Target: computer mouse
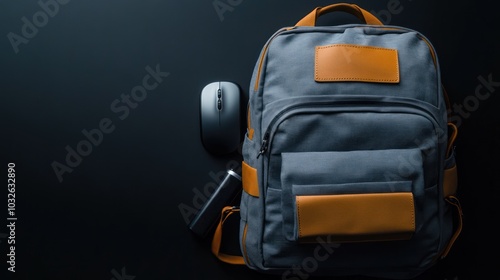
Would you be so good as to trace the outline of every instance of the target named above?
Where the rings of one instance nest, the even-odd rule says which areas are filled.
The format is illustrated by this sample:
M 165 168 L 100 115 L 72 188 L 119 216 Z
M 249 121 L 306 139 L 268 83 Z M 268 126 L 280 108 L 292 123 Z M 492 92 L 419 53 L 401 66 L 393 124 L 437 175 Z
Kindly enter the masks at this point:
M 206 85 L 201 92 L 200 116 L 201 136 L 201 140 L 206 150 L 213 154 L 219 155 L 226 154 L 236 151 L 239 148 L 241 136 L 241 91 L 239 86 L 235 83 L 227 81 L 217 81 Z

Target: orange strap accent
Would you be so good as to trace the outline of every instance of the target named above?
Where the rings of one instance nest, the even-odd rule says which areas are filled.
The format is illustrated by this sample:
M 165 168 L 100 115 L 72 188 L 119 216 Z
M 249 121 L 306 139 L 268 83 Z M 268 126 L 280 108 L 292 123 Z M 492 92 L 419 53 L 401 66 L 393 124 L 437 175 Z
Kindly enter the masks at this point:
M 445 176 L 447 179 L 446 183 L 444 186 L 445 201 L 456 207 L 458 215 L 458 223 L 457 227 L 448 244 L 441 255 L 441 259 L 446 257 L 451 249 L 453 245 L 459 236 L 462 230 L 463 226 L 463 214 L 461 206 L 458 198 L 452 195 L 456 193 L 457 184 L 456 171 L 456 166 L 451 169 L 445 172 Z M 453 145 L 457 137 L 458 133 L 458 128 L 453 122 L 448 122 L 448 126 L 448 127 L 452 129 L 451 135 L 449 137 L 447 146 L 446 157 L 451 156 Z M 443 94 L 444 96 L 447 113 L 448 121 L 450 120 L 451 116 L 451 105 L 448 94 L 444 86 L 442 85 Z
M 257 169 L 252 167 L 249 165 L 244 161 L 242 161 L 242 182 L 243 190 L 250 195 L 254 197 L 259 197 L 259 193 L 258 178 Z
M 446 157 L 449 157 L 451 154 L 453 147 L 453 145 L 457 137 L 458 133 L 458 129 L 456 125 L 454 123 L 448 122 L 448 127 L 452 129 L 452 133 L 449 138 L 447 146 Z
M 243 256 L 231 255 L 225 254 L 220 252 L 220 248 L 222 239 L 222 235 L 223 225 L 227 218 L 236 212 L 241 210 L 232 206 L 227 206 L 223 208 L 220 221 L 215 231 L 212 242 L 212 251 L 215 256 L 220 260 L 227 263 L 232 264 L 243 265 L 245 264 Z
M 454 243 L 457 239 L 461 232 L 463 227 L 463 222 L 462 218 L 463 214 L 461 206 L 457 197 L 453 196 L 448 196 L 450 197 L 445 198 L 446 201 L 456 207 L 458 215 L 458 224 L 456 229 L 448 244 L 441 255 L 441 259 L 445 258 L 451 249 Z
M 449 168 L 445 170 L 444 169 L 443 187 L 443 195 L 445 198 L 448 197 L 455 195 L 457 192 L 458 183 L 457 172 L 457 166 L 455 165 L 451 168 Z
M 342 3 L 336 3 L 338 4 L 333 4 L 323 7 L 317 7 L 298 22 L 297 22 L 295 26 L 315 26 L 317 18 L 322 15 L 328 13 L 336 11 L 341 11 L 349 13 L 355 16 L 367 24 L 374 25 L 383 25 L 383 23 L 371 13 L 365 10 L 354 4 Z
M 253 140 L 254 130 L 251 125 L 251 120 L 250 107 L 248 104 L 247 113 L 247 136 L 249 140 Z

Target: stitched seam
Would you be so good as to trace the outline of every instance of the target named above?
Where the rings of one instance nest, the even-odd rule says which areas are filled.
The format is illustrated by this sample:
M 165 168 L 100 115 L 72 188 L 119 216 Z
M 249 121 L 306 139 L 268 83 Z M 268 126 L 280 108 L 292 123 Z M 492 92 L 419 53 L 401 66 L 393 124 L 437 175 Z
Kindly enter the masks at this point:
M 298 196 L 296 197 L 297 205 L 297 213 L 298 225 L 299 235 L 299 239 L 302 235 L 301 228 L 300 209 L 300 200 Z
M 414 233 L 415 231 L 416 226 L 415 223 L 415 218 L 414 203 L 414 199 L 412 194 L 410 201 L 410 207 L 412 219 L 411 218 L 411 223 L 413 230 Z

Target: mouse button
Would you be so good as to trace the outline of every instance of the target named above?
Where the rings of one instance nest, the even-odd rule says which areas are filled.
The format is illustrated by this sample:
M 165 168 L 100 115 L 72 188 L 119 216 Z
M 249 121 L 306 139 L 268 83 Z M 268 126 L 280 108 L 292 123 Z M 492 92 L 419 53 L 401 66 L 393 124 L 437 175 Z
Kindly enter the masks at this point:
M 217 82 L 213 82 L 204 86 L 204 89 L 203 87 L 202 92 L 206 94 L 209 93 L 212 95 L 216 92 L 219 87 Z
M 203 95 L 201 99 L 201 105 L 200 103 L 201 109 L 201 111 L 203 116 L 209 115 L 213 112 L 211 111 L 216 111 L 212 108 L 216 107 L 216 100 L 214 100 L 210 94 L 206 94 L 208 95 Z
M 226 92 L 235 92 L 239 91 L 239 86 L 232 82 L 222 82 L 220 88 L 222 89 L 223 93 Z

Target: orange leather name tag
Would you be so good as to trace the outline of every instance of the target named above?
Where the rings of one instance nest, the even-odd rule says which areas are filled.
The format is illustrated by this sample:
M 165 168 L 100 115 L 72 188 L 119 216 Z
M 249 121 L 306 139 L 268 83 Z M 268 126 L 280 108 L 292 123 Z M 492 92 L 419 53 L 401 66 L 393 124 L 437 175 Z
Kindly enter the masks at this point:
M 315 81 L 320 82 L 331 82 L 352 81 L 363 82 L 386 83 L 399 83 L 399 70 L 397 50 L 372 46 L 368 46 L 345 44 L 334 44 L 325 46 L 317 46 L 315 53 Z

